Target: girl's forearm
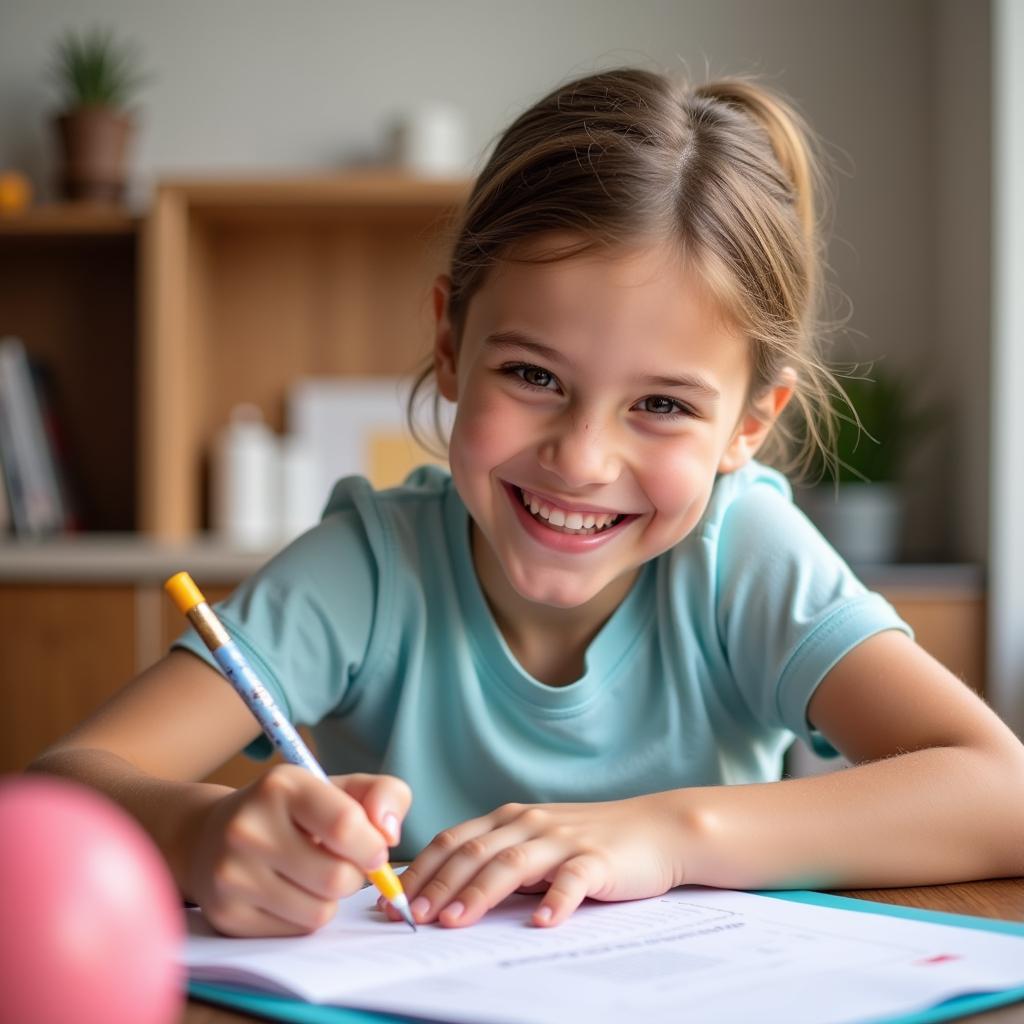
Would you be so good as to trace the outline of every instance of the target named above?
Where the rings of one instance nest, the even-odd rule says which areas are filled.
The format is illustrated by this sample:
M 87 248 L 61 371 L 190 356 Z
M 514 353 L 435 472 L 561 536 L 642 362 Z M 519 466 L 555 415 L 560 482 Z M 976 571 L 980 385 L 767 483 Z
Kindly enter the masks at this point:
M 165 857 L 178 888 L 185 898 L 190 898 L 189 867 L 203 817 L 217 801 L 234 791 L 227 787 L 212 784 L 171 781 L 148 775 L 121 757 L 104 750 L 85 748 L 65 748 L 47 752 L 29 766 L 29 771 L 57 775 L 85 784 L 99 791 L 119 804 L 140 823 L 153 839 Z
M 1024 874 L 1024 770 L 1020 762 L 971 748 L 947 747 L 926 749 L 816 777 L 763 784 L 699 788 L 663 793 L 682 830 L 677 878 L 686 883 L 738 889 L 775 888 L 859 888 L 923 885 Z

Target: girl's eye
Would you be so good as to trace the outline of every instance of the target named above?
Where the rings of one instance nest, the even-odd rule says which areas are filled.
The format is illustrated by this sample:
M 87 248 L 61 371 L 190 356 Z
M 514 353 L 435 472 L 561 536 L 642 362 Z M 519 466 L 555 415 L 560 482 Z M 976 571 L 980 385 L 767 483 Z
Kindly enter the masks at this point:
M 692 409 L 676 399 L 665 396 L 648 396 L 640 401 L 636 407 L 644 412 L 663 417 L 693 415 Z
M 550 390 L 553 384 L 557 386 L 556 378 L 548 371 L 540 367 L 530 364 L 512 364 L 502 367 L 502 372 L 516 377 L 528 387 Z

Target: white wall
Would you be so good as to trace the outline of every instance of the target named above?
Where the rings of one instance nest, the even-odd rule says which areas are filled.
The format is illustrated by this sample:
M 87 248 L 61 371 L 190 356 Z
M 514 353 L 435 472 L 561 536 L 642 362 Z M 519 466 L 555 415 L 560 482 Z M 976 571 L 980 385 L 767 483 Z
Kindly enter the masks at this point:
M 693 0 L 687 3 L 649 0 L 453 0 L 358 3 L 347 0 L 76 0 L 0 0 L 0 164 L 26 168 L 46 193 L 52 153 L 46 119 L 53 102 L 44 85 L 53 38 L 64 28 L 106 23 L 138 40 L 154 78 L 142 97 L 142 126 L 135 164 L 139 190 L 161 175 L 226 171 L 271 172 L 332 167 L 378 154 L 393 116 L 418 98 L 457 102 L 465 113 L 473 149 L 480 152 L 508 120 L 544 91 L 568 76 L 619 63 L 674 67 L 685 63 L 694 75 L 755 72 L 793 96 L 826 140 L 840 167 L 831 254 L 835 279 L 852 302 L 853 313 L 844 348 L 862 359 L 889 353 L 893 364 L 914 366 L 943 410 L 975 417 L 985 382 L 971 379 L 965 395 L 959 369 L 943 369 L 935 348 L 955 348 L 961 335 L 987 348 L 986 308 L 951 304 L 951 284 L 976 267 L 976 247 L 950 246 L 951 225 L 974 224 L 978 205 L 962 204 L 964 165 L 953 165 L 945 178 L 936 167 L 956 156 L 959 133 L 945 134 L 938 103 L 987 78 L 987 0 Z M 958 478 L 944 448 L 932 449 L 912 487 L 912 553 L 975 557 L 984 546 L 985 497 L 976 490 L 961 507 L 948 501 Z M 937 331 L 953 310 L 961 318 L 954 331 Z M 987 181 L 987 153 L 978 153 L 980 175 Z M 973 434 L 967 444 L 974 466 L 979 442 Z
M 993 182 L 994 263 L 991 440 L 992 501 L 989 608 L 990 628 L 988 698 L 1006 722 L 1024 738 L 1024 500 L 1024 446 L 1022 442 L 1020 405 L 1024 389 L 1024 188 L 1022 184 L 1024 150 L 1024 5 L 1019 0 L 996 0 L 993 15 L 993 82 L 995 155 Z

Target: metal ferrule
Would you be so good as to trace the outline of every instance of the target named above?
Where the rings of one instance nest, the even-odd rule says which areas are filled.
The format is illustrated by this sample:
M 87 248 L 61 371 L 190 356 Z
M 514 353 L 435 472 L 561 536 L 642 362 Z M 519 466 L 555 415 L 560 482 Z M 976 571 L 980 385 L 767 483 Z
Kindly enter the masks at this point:
M 187 612 L 187 617 L 209 650 L 213 651 L 230 642 L 229 635 L 206 601 L 196 605 Z

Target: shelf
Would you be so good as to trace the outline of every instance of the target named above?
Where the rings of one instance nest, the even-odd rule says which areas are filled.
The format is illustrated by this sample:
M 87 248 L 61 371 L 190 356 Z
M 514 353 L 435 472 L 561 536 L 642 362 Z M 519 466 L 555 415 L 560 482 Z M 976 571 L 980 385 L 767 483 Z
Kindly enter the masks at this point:
M 341 218 L 362 213 L 385 218 L 392 214 L 402 220 L 418 210 L 429 216 L 436 216 L 455 208 L 467 195 L 468 183 L 463 179 L 439 179 L 416 177 L 389 169 L 380 169 L 341 174 L 273 179 L 252 178 L 214 179 L 171 179 L 161 183 L 161 193 L 185 201 L 192 211 L 212 222 L 237 223 L 248 219 L 258 222 L 276 215 L 289 219 L 325 216 Z
M 208 585 L 234 585 L 254 572 L 276 552 L 271 549 L 256 551 L 231 547 L 214 537 L 204 536 L 185 544 L 163 543 L 128 533 L 78 534 L 32 541 L 0 540 L 0 585 L 55 585 L 160 584 L 177 571 L 188 570 L 202 587 Z
M 0 215 L 0 237 L 7 236 L 26 238 L 58 238 L 80 236 L 132 236 L 139 230 L 141 218 L 125 208 L 117 205 L 85 203 L 42 204 L 19 213 Z
M 212 443 L 237 403 L 255 404 L 273 429 L 282 430 L 287 393 L 294 380 L 311 375 L 393 376 L 414 373 L 430 346 L 430 284 L 447 263 L 449 219 L 470 191 L 468 181 L 431 180 L 380 170 L 338 175 L 284 179 L 170 180 L 160 184 L 146 228 L 142 257 L 142 316 L 140 358 L 139 524 L 146 535 L 166 541 L 189 540 L 207 527 L 207 462 Z
M 209 533 L 198 534 L 187 542 L 163 542 L 132 533 L 82 533 L 32 541 L 11 539 L 0 540 L 0 582 L 100 582 L 108 579 L 123 582 L 162 580 L 175 571 L 195 565 L 201 571 L 213 574 L 218 582 L 236 582 L 258 569 L 276 553 L 276 547 L 255 550 L 233 547 Z M 869 588 L 894 593 L 926 594 L 931 596 L 977 598 L 985 592 L 983 567 L 973 564 L 905 564 L 854 567 L 859 577 Z
M 36 207 L 17 217 L 0 217 L 0 334 L 21 338 L 30 356 L 46 372 L 55 419 L 61 431 L 63 453 L 84 528 L 101 531 L 137 528 L 135 457 L 137 424 L 137 257 L 140 220 L 122 208 L 84 204 Z

